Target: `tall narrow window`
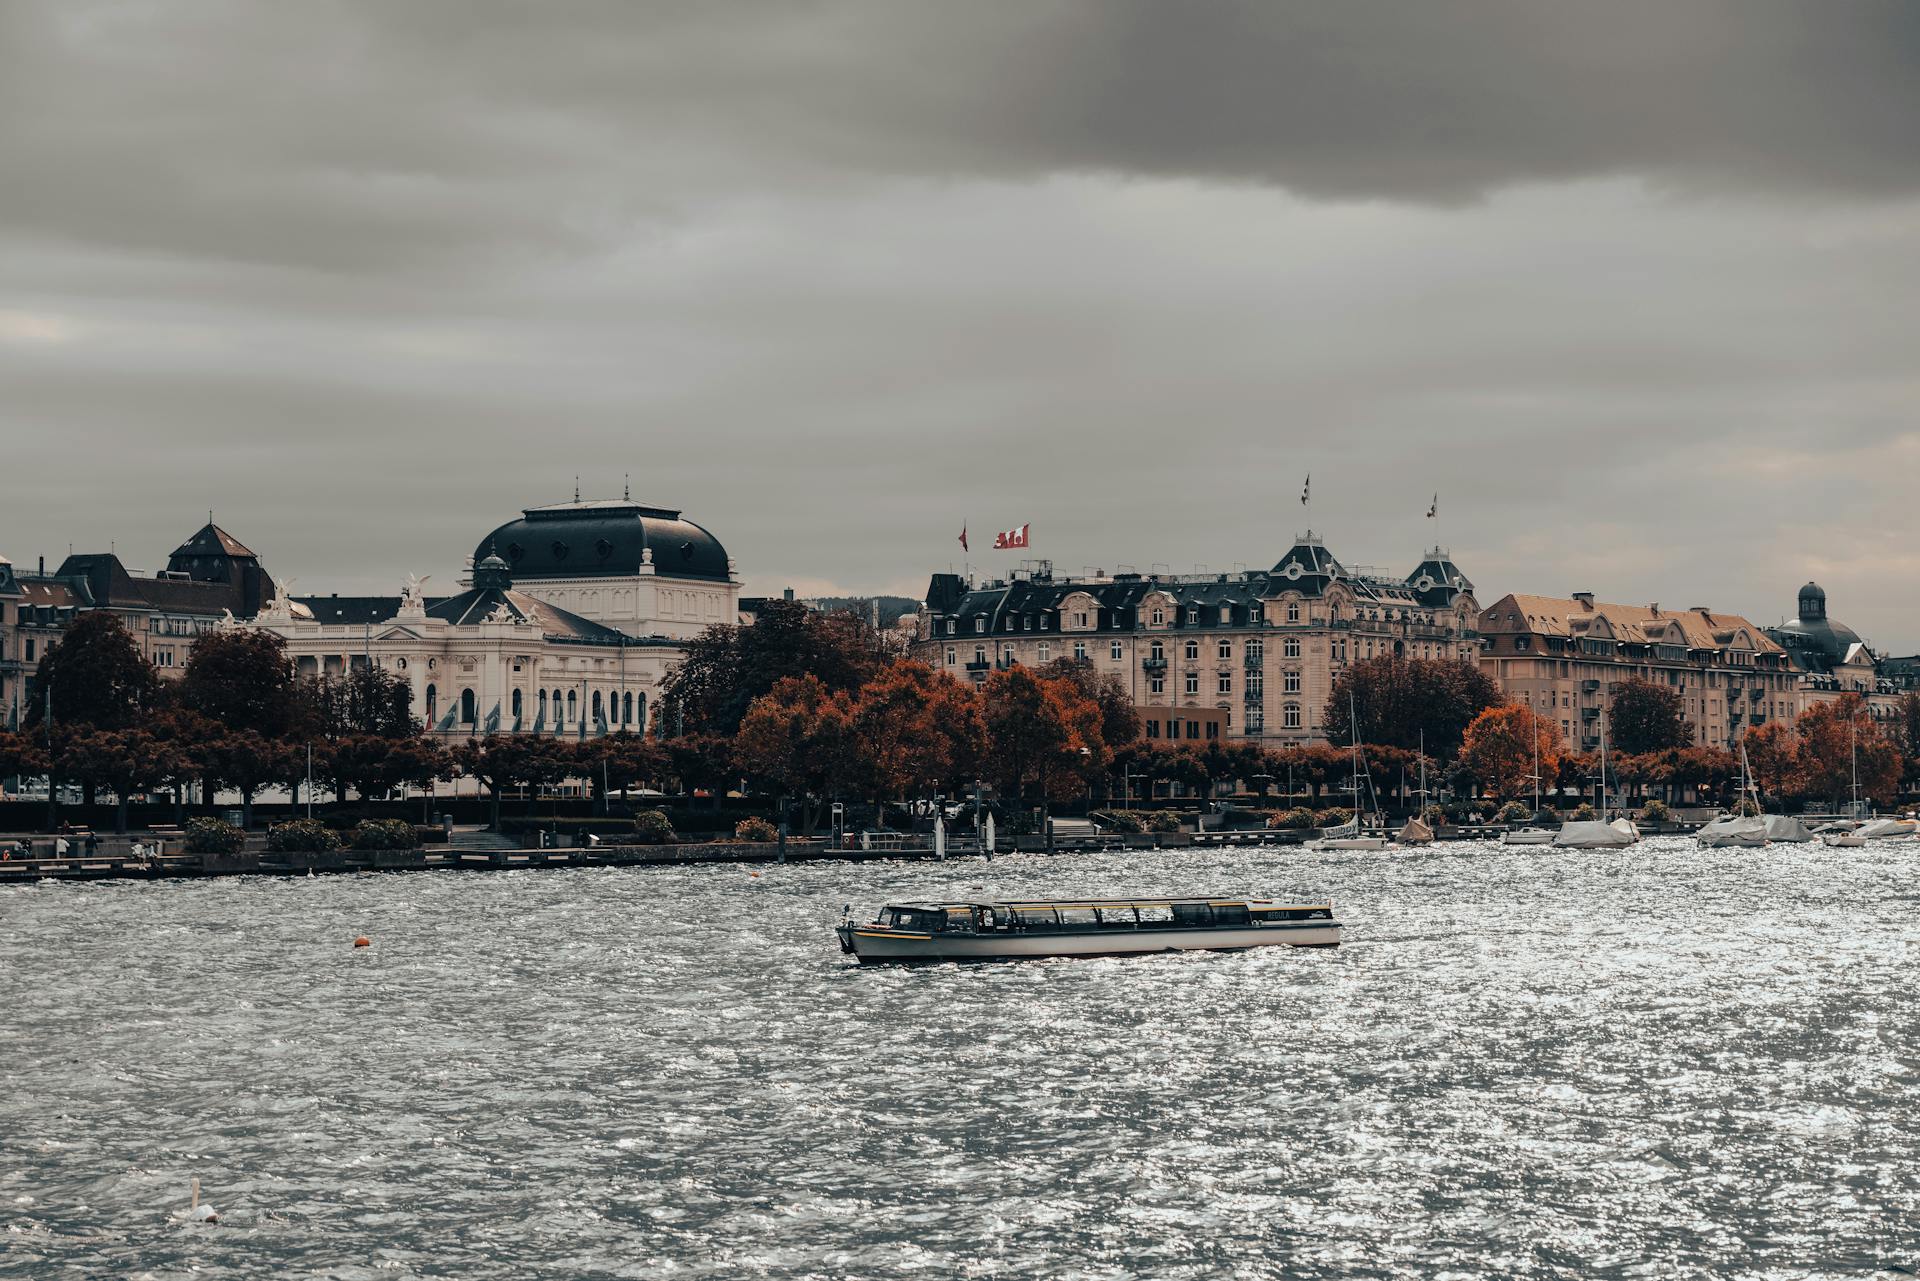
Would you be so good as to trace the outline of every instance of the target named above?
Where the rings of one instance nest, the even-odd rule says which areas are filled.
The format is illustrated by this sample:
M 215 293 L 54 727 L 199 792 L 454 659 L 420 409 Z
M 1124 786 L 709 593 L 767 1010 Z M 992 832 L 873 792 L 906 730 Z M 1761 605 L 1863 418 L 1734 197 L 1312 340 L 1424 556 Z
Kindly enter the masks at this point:
M 473 724 L 476 720 L 476 702 L 474 692 L 470 687 L 462 690 L 460 698 L 460 719 L 462 724 Z
M 576 691 L 568 690 L 566 694 L 567 718 L 569 722 L 578 722 L 578 703 Z
M 437 719 L 437 687 L 433 684 L 428 684 L 426 688 L 426 718 L 430 727 Z
M 518 689 L 514 689 L 511 694 L 511 714 L 516 722 L 521 719 L 523 710 L 523 692 Z

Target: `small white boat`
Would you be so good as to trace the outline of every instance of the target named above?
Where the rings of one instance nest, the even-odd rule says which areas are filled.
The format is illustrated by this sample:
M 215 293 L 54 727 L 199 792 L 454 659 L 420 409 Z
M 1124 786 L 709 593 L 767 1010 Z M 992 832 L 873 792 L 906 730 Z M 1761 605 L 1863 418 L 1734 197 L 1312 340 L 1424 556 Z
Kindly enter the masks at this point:
M 1822 836 L 1822 843 L 1829 847 L 1846 848 L 1856 848 L 1866 846 L 1867 838 L 1852 832 L 1829 832 Z
M 1852 834 L 1870 841 L 1912 836 L 1920 825 L 1910 819 L 1882 818 L 1869 820 L 1853 830 Z
M 1698 844 L 1707 848 L 1764 846 L 1768 841 L 1766 819 L 1758 816 L 1731 816 L 1717 819 L 1703 827 L 1697 834 Z
M 1233 951 L 1265 946 L 1338 947 L 1342 928 L 1329 902 L 1297 904 L 1249 898 L 1189 898 L 898 904 L 884 906 L 870 924 L 855 924 L 850 916 L 836 930 L 842 949 L 863 964 L 924 961 L 979 961 L 1035 958 L 1134 955 L 1186 951 Z
M 1534 827 L 1510 830 L 1502 834 L 1499 842 L 1504 845 L 1523 846 L 1545 846 L 1555 844 L 1556 832 L 1549 829 Z

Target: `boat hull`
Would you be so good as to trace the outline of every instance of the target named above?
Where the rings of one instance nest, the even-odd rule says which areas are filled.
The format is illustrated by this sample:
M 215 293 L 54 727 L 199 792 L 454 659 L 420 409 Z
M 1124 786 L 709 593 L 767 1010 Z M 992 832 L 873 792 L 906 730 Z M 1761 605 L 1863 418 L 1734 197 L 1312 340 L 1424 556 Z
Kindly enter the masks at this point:
M 1387 849 L 1390 843 L 1385 837 L 1352 837 L 1324 840 L 1317 843 L 1317 848 L 1324 850 L 1356 850 L 1375 851 Z
M 1332 947 L 1339 945 L 1342 926 L 1337 921 L 1317 920 L 1231 928 L 1144 930 L 1092 930 L 1081 932 L 976 935 L 960 934 L 918 935 L 856 927 L 842 927 L 843 949 L 851 951 L 862 964 L 950 961 L 973 961 L 1138 955 L 1194 951 L 1238 951 L 1267 946 Z
M 1512 846 L 1549 846 L 1554 844 L 1556 833 L 1552 831 L 1540 830 L 1507 831 L 1501 838 L 1501 844 Z

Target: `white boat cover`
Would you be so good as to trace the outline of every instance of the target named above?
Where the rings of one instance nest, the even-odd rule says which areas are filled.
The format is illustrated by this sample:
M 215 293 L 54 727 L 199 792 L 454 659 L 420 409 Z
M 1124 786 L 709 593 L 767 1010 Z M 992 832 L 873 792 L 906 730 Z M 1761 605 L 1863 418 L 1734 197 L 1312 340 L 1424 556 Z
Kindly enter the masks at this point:
M 1814 836 L 1799 818 L 1785 815 L 1768 815 L 1763 817 L 1766 825 L 1766 836 L 1769 842 L 1790 843 L 1806 843 L 1815 840 Z
M 1553 842 L 1555 846 L 1571 848 L 1617 848 L 1633 844 L 1636 838 L 1631 826 L 1623 820 L 1615 820 L 1614 824 L 1595 821 L 1564 822 Z M 1627 830 L 1620 830 L 1623 823 Z
M 1716 819 L 1701 829 L 1697 835 L 1701 844 L 1711 846 L 1742 843 L 1747 843 L 1754 838 L 1767 838 L 1767 819 L 1755 816 L 1734 816 Z
M 1867 821 L 1855 829 L 1853 834 L 1869 839 L 1878 839 L 1910 835 L 1916 830 L 1916 823 L 1912 820 L 1884 818 Z
M 1622 817 L 1612 821 L 1609 826 L 1626 837 L 1629 843 L 1640 840 L 1640 834 L 1636 825 L 1629 819 Z
M 1539 845 L 1550 844 L 1555 840 L 1556 832 L 1541 828 L 1526 828 L 1504 832 L 1500 842 L 1509 845 Z
M 1323 828 L 1319 834 L 1321 839 L 1339 839 L 1355 837 L 1359 834 L 1359 823 L 1357 817 L 1344 824 Z
M 1410 819 L 1394 837 L 1395 842 L 1406 844 L 1422 844 L 1432 842 L 1435 838 L 1431 827 L 1418 818 Z

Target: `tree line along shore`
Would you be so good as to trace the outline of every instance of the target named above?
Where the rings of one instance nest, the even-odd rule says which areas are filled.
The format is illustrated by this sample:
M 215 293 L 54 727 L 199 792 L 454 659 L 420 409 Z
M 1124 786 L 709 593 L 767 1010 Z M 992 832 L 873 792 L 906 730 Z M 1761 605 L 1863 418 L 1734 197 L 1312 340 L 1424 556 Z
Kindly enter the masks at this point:
M 1333 684 L 1328 722 L 1342 727 L 1329 744 L 1277 746 L 1229 738 L 1176 744 L 1141 738 L 1141 717 L 1119 684 L 1070 659 L 993 671 L 977 686 L 910 659 L 855 615 L 776 605 L 751 626 L 716 626 L 690 644 L 643 733 L 568 735 L 427 733 L 414 715 L 406 682 L 376 666 L 302 679 L 272 633 L 226 628 L 200 638 L 178 680 L 162 680 L 110 613 L 83 614 L 41 661 L 20 729 L 0 735 L 0 780 L 41 780 L 50 799 L 77 787 L 86 806 L 111 796 L 120 832 L 135 798 L 167 797 L 178 816 L 211 811 L 221 796 L 237 797 L 242 829 L 254 827 L 256 797 L 271 790 L 315 811 L 317 828 L 355 823 L 377 799 L 449 786 L 479 793 L 488 825 L 526 828 L 535 816 L 504 812 L 565 790 L 582 798 L 560 821 L 658 838 L 706 808 L 716 831 L 785 813 L 795 832 L 813 832 L 836 801 L 880 822 L 924 812 L 928 798 L 979 798 L 1017 832 L 1043 812 L 1099 813 L 1110 826 L 1131 827 L 1133 809 L 1193 808 L 1222 795 L 1280 827 L 1313 826 L 1352 805 L 1349 724 L 1360 739 L 1366 773 L 1389 809 L 1414 807 L 1423 766 L 1436 818 L 1530 813 L 1536 783 L 1545 803 L 1571 810 L 1593 788 L 1599 762 L 1562 749 L 1558 732 L 1527 705 L 1509 702 L 1473 663 L 1384 657 L 1351 663 Z M 1858 697 L 1844 696 L 1742 735 L 1753 783 L 1770 807 L 1839 806 L 1853 792 L 1885 809 L 1911 795 L 1920 771 L 1920 695 L 1909 694 L 1891 727 L 1870 717 Z M 1617 804 L 1728 805 L 1738 802 L 1738 754 L 1694 745 L 1674 690 L 1630 679 L 1612 695 L 1606 782 Z M 58 806 L 14 804 L 9 813 L 57 824 Z M 377 840 L 417 842 L 394 825 Z M 305 823 L 275 839 L 312 839 Z

